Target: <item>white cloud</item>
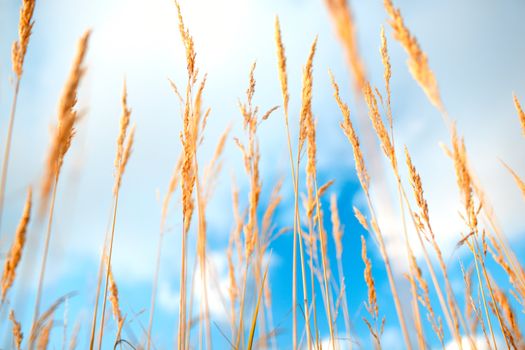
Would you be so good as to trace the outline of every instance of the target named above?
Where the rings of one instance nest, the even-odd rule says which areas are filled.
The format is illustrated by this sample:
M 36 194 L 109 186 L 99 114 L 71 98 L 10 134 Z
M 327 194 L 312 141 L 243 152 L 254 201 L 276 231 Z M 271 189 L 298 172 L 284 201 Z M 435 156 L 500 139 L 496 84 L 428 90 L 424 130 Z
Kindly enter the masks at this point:
M 471 341 L 466 337 L 462 337 L 461 342 L 461 347 L 455 341 L 451 341 L 445 345 L 445 350 L 457 350 L 461 349 L 468 350 L 472 350 Z M 482 335 L 478 335 L 473 337 L 473 341 L 476 349 L 481 350 L 488 350 L 493 347 L 488 345 L 486 339 Z M 505 345 L 503 341 L 500 337 L 496 337 L 497 348 L 505 348 Z

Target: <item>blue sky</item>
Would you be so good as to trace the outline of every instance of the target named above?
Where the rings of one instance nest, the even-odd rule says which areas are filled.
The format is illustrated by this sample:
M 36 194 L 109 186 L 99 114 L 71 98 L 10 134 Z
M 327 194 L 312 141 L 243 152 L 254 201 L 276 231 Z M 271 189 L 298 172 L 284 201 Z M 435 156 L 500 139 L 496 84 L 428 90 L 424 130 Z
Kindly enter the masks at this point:
M 183 85 L 185 77 L 184 52 L 178 36 L 175 6 L 170 0 L 37 1 L 34 31 L 28 51 L 19 101 L 2 232 L 2 248 L 9 243 L 22 210 L 26 186 L 38 186 L 60 92 L 74 54 L 77 38 L 88 28 L 94 29 L 87 59 L 88 72 L 80 89 L 79 106 L 87 111 L 65 165 L 60 184 L 43 307 L 70 290 L 80 291 L 68 304 L 69 332 L 78 319 L 82 324 L 80 341 L 86 340 L 100 251 L 111 208 L 112 174 L 123 78 L 127 79 L 132 118 L 137 124 L 136 145 L 123 182 L 117 225 L 113 267 L 121 295 L 121 304 L 134 334 L 140 336 L 141 323 L 147 325 L 150 290 L 160 218 L 160 197 L 164 194 L 180 149 L 178 103 L 168 84 L 167 77 Z M 236 107 L 238 98 L 243 98 L 250 64 L 257 61 L 255 102 L 264 110 L 281 102 L 274 45 L 274 15 L 279 15 L 288 58 L 292 119 L 296 123 L 300 104 L 301 74 L 313 37 L 320 36 L 314 67 L 314 93 L 313 108 L 318 128 L 318 165 L 320 182 L 336 179 L 330 191 L 336 194 L 344 228 L 344 261 L 351 317 L 364 349 L 371 347 L 363 321 L 366 292 L 362 276 L 359 236 L 365 233 L 353 217 L 352 205 L 366 210 L 354 171 L 351 149 L 338 126 L 341 116 L 334 101 L 327 71 L 331 68 L 340 83 L 344 97 L 355 115 L 363 114 L 366 108 L 356 100 L 344 55 L 321 0 L 222 0 L 181 1 L 186 22 L 196 42 L 198 66 L 209 74 L 204 103 L 213 108 L 201 153 L 203 162 L 211 156 L 217 139 L 229 122 L 233 122 L 232 136 L 242 136 L 241 117 Z M 525 49 L 524 2 L 461 1 L 414 2 L 398 0 L 397 5 L 428 56 L 439 83 L 445 105 L 465 137 L 472 164 L 491 199 L 503 227 L 519 257 L 523 259 L 523 200 L 497 158 L 507 161 L 519 174 L 525 174 L 524 143 L 512 101 L 512 91 L 525 103 Z M 462 282 L 455 258 L 467 256 L 466 251 L 452 251 L 462 229 L 452 164 L 437 145 L 449 139 L 439 115 L 410 76 L 405 63 L 406 56 L 387 28 L 393 70 L 392 91 L 397 145 L 408 145 L 425 185 L 432 217 L 458 288 Z M 231 139 L 226 148 L 224 167 L 208 210 L 209 250 L 221 279 L 225 276 L 224 251 L 232 224 L 230 193 L 231 175 L 235 175 L 241 190 L 241 206 L 246 204 L 247 183 L 240 154 Z M 172 347 L 176 327 L 180 238 L 180 205 L 171 206 L 168 223 L 171 229 L 165 240 L 154 340 L 159 349 Z M 283 177 L 283 204 L 275 213 L 278 227 L 291 226 L 292 192 L 281 111 L 276 112 L 259 130 L 263 187 L 262 203 L 267 203 L 272 186 Z M 274 321 L 285 328 L 278 341 L 281 348 L 290 348 L 291 314 L 291 234 L 274 242 L 270 278 L 274 300 Z M 352 2 L 358 29 L 359 45 L 371 83 L 382 89 L 382 69 L 379 51 L 379 30 L 387 22 L 381 0 Z M 0 0 L 0 140 L 4 138 L 12 93 L 10 57 L 11 42 L 16 38 L 19 1 Z M 24 325 L 30 322 L 38 263 L 45 225 L 34 219 L 30 226 L 28 250 L 24 254 L 21 278 L 16 283 L 10 299 Z M 392 199 L 379 203 L 381 224 L 392 229 L 387 238 L 399 277 L 404 270 L 406 260 L 397 240 L 400 224 L 395 201 L 395 188 L 389 172 L 381 180 L 385 190 L 374 195 Z M 387 319 L 385 335 L 402 347 L 388 285 L 378 252 L 369 240 L 379 294 L 379 307 Z M 224 329 L 224 312 L 218 306 L 214 315 Z M 55 344 L 61 344 L 61 325 L 53 328 Z M 0 343 L 8 342 L 3 324 Z M 64 319 L 62 307 L 56 320 Z M 292 124 L 294 138 L 298 128 Z

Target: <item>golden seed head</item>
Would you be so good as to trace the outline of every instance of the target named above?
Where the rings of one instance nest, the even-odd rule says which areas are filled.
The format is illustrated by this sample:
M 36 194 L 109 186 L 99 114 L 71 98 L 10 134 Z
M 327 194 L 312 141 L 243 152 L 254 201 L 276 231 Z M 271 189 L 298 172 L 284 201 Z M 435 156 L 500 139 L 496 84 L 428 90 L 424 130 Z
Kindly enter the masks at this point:
M 430 68 L 426 54 L 421 49 L 416 39 L 411 33 L 405 24 L 399 9 L 395 8 L 391 0 L 384 0 L 384 6 L 390 18 L 390 24 L 393 30 L 395 39 L 399 41 L 409 56 L 408 62 L 409 70 L 414 79 L 418 82 L 432 104 L 440 110 L 444 110 L 435 76 Z
M 32 203 L 32 191 L 29 187 L 22 216 L 16 231 L 14 241 L 10 249 L 6 258 L 1 283 L 2 284 L 1 299 L 4 300 L 8 291 L 11 287 L 16 277 L 16 270 L 20 262 L 26 241 L 26 237 L 27 229 L 30 218 Z
M 34 22 L 32 20 L 35 4 L 35 0 L 23 0 L 22 6 L 20 10 L 20 14 L 19 25 L 18 32 L 19 30 L 18 41 L 13 42 L 12 51 L 12 60 L 13 70 L 17 76 L 18 79 L 20 79 L 23 72 L 23 65 L 26 53 Z

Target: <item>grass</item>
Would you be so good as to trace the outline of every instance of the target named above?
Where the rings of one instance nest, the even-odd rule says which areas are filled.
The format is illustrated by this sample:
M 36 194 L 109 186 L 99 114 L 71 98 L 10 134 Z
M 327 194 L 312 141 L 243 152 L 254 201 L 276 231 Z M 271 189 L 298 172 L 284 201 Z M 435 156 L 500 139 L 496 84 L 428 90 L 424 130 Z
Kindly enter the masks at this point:
M 111 221 L 101 248 L 97 285 L 87 341 L 90 350 L 106 346 L 156 349 L 155 312 L 161 263 L 170 205 L 180 206 L 182 222 L 175 228 L 181 243 L 180 254 L 179 307 L 175 345 L 178 349 L 211 348 L 224 341 L 234 349 L 275 348 L 287 343 L 294 349 L 390 348 L 384 333 L 385 323 L 401 331 L 405 349 L 426 349 L 433 343 L 444 349 L 452 341 L 459 349 L 497 348 L 522 349 L 525 343 L 518 320 L 525 304 L 525 271 L 504 234 L 471 165 L 464 140 L 446 108 L 428 57 L 391 0 L 383 1 L 390 29 L 381 28 L 378 51 L 383 67 L 383 88 L 369 82 L 358 47 L 357 31 L 351 7 L 346 0 L 324 0 L 343 50 L 357 92 L 354 103 L 366 107 L 369 125 L 376 137 L 370 141 L 380 150 L 387 166 L 381 175 L 395 181 L 400 217 L 394 226 L 382 219 L 380 200 L 373 192 L 379 181 L 368 169 L 373 152 L 364 151 L 355 121 L 359 113 L 351 111 L 333 74 L 329 72 L 334 94 L 333 104 L 340 109 L 340 128 L 348 142 L 338 146 L 353 154 L 355 172 L 348 168 L 347 177 L 357 177 L 365 200 L 364 213 L 354 207 L 355 217 L 368 235 L 361 237 L 361 256 L 351 256 L 352 250 L 344 246 L 343 235 L 351 233 L 343 226 L 338 207 L 349 201 L 330 189 L 335 180 L 319 184 L 317 123 L 325 121 L 313 115 L 315 54 L 319 50 L 317 36 L 312 43 L 303 68 L 299 110 L 291 111 L 288 69 L 285 42 L 279 19 L 275 18 L 276 59 L 282 105 L 260 110 L 256 103 L 256 63 L 249 68 L 247 93 L 238 105 L 243 136 L 232 137 L 230 124 L 216 141 L 215 153 L 205 161 L 199 149 L 206 136 L 211 109 L 204 106 L 208 75 L 200 73 L 194 39 L 185 23 L 181 4 L 174 2 L 186 60 L 185 90 L 179 90 L 175 81 L 169 81 L 181 109 L 180 154 L 162 202 L 160 223 L 149 308 L 143 310 L 148 320 L 147 327 L 122 312 L 121 303 L 127 296 L 120 293 L 112 269 L 113 250 L 127 237 L 117 234 L 119 197 L 127 164 L 133 161 L 132 152 L 135 132 L 124 81 L 122 109 L 114 164 Z M 41 304 L 54 220 L 63 220 L 55 211 L 61 171 L 83 112 L 77 107 L 77 94 L 88 65 L 85 60 L 91 33 L 88 29 L 81 38 L 58 105 L 57 118 L 43 172 L 38 203 L 39 215 L 33 215 L 34 200 L 30 186 L 21 219 L 3 263 L 1 321 L 11 327 L 10 345 L 17 349 L 66 348 L 67 332 L 62 337 L 53 336 L 59 318 L 56 311 L 71 295 L 61 297 L 42 313 Z M 468 247 L 470 256 L 451 256 L 461 267 L 460 272 L 444 256 L 425 195 L 424 182 L 408 149 L 397 144 L 393 105 L 401 102 L 392 97 L 392 72 L 387 30 L 407 54 L 407 69 L 442 117 L 451 142 L 444 150 L 454 168 L 457 186 L 449 189 L 452 196 L 459 193 L 460 214 L 465 226 L 457 238 L 457 248 Z M 232 181 L 233 226 L 226 250 L 229 286 L 228 295 L 221 295 L 209 249 L 207 208 L 221 172 L 224 149 L 228 143 L 236 144 L 248 187 L 241 193 Z M 23 325 L 16 319 L 10 294 L 25 247 L 28 228 L 34 217 L 47 220 L 39 275 L 32 324 Z M 293 198 L 293 216 L 286 218 L 294 241 L 288 249 L 292 258 L 290 292 L 291 331 L 274 321 L 271 266 L 272 246 L 288 229 L 276 230 L 275 216 L 283 197 Z M 269 118 L 282 118 L 290 169 L 291 193 L 283 194 L 282 180 L 276 183 L 267 204 L 261 198 L 270 179 L 262 178 L 260 132 Z M 18 37 L 13 47 L 12 66 L 15 79 L 0 181 L 0 222 L 1 226 L 15 116 L 25 59 L 33 27 L 34 0 L 22 1 Z M 361 301 L 365 311 L 352 309 L 349 301 L 356 281 L 348 281 L 345 271 L 362 268 L 368 299 Z M 387 233 L 401 231 L 407 269 L 402 274 L 394 269 Z M 211 303 L 217 292 L 228 313 L 229 330 L 216 335 Z M 372 245 L 378 250 L 388 282 L 389 292 L 379 290 L 370 251 Z M 501 160 L 516 188 L 525 196 L 525 185 L 518 172 Z M 516 123 L 525 132 L 525 114 L 515 93 Z M 106 331 L 108 298 L 117 332 L 111 338 Z M 352 315 L 357 313 L 370 334 L 358 334 Z M 453 288 L 452 273 L 462 273 L 465 286 Z M 402 275 L 409 281 L 408 302 L 401 295 Z M 386 317 L 386 304 L 392 303 L 398 318 Z M 127 327 L 140 323 L 141 335 L 135 338 Z M 78 326 L 69 340 L 71 350 L 77 346 Z M 337 266 L 333 267 L 328 246 L 333 242 Z M 491 276 L 504 273 L 510 283 L 504 284 Z M 196 305 L 196 290 L 200 285 L 203 299 Z M 328 207 L 322 196 L 331 191 Z M 422 251 L 422 260 L 417 260 L 414 250 Z M 239 197 L 247 200 L 243 209 Z M 195 238 L 195 252 L 189 243 Z M 29 330 L 29 336 L 24 338 L 23 329 Z M 61 337 L 63 343 L 50 344 Z M 327 329 L 328 341 L 322 341 Z M 179 189 L 180 199 L 174 196 Z

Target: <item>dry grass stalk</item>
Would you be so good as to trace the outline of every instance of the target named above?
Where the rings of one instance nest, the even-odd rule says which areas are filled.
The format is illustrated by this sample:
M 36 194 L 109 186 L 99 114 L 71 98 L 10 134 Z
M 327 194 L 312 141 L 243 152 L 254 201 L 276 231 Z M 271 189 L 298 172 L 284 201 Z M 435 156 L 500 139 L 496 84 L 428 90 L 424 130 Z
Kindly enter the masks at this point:
M 183 125 L 181 134 L 182 152 L 181 182 L 183 222 L 181 254 L 181 267 L 180 290 L 179 321 L 177 342 L 179 348 L 185 348 L 189 340 L 189 331 L 187 317 L 187 237 L 194 209 L 194 191 L 197 179 L 196 159 L 197 147 L 203 139 L 199 136 L 199 132 L 205 127 L 206 121 L 209 114 L 209 110 L 202 115 L 202 95 L 205 85 L 206 77 L 203 78 L 195 96 L 192 101 L 192 91 L 197 81 L 198 71 L 196 67 L 196 55 L 194 41 L 184 23 L 181 9 L 178 1 L 175 1 L 178 15 L 180 36 L 185 48 L 188 78 L 182 114 Z M 198 213 L 201 217 L 199 221 L 202 227 L 202 213 Z M 200 199 L 198 196 L 198 200 L 200 205 Z
M 464 238 L 472 236 L 470 239 L 472 243 L 467 244 L 474 255 L 478 279 L 487 315 L 487 320 L 494 344 L 496 344 L 492 327 L 486 304 L 480 273 L 478 267 L 478 261 L 481 266 L 482 270 L 486 277 L 486 270 L 483 257 L 480 256 L 480 250 L 477 243 L 478 225 L 477 215 L 480 211 L 475 209 L 473 190 L 474 185 L 469 168 L 465 145 L 463 140 L 458 139 L 456 128 L 454 123 L 452 126 L 452 143 L 454 164 L 456 172 L 457 184 L 462 194 L 466 215 L 465 219 L 471 233 Z M 494 298 L 494 293 L 489 279 L 485 277 L 492 300 Z M 498 310 L 496 310 L 498 321 L 502 323 Z
M 513 94 L 513 98 L 516 110 L 517 110 L 518 116 L 520 120 L 522 131 L 523 136 L 525 136 L 525 113 L 523 110 L 517 97 L 516 94 Z
M 261 276 L 263 255 L 267 245 L 266 239 L 268 238 L 265 232 L 260 232 L 257 220 L 257 213 L 260 202 L 260 196 L 262 185 L 260 177 L 259 163 L 260 155 L 257 131 L 259 124 L 267 118 L 277 108 L 273 107 L 264 114 L 262 118 L 258 117 L 259 108 L 253 105 L 253 98 L 255 93 L 256 81 L 254 76 L 256 67 L 255 63 L 250 67 L 248 87 L 246 91 L 246 98 L 245 102 L 239 102 L 239 109 L 243 119 L 243 126 L 247 140 L 244 144 L 237 138 L 234 139 L 243 156 L 245 171 L 249 179 L 249 189 L 248 200 L 247 221 L 242 227 L 242 231 L 244 235 L 244 260 L 245 268 L 243 282 L 243 290 L 241 298 L 240 316 L 236 344 L 239 346 L 243 336 L 244 307 L 247 277 L 246 275 L 253 256 L 254 263 L 253 266 L 256 285 L 262 286 L 263 281 Z M 274 203 L 271 203 L 265 215 L 267 222 L 275 210 L 276 203 L 281 199 L 272 198 Z M 262 320 L 259 323 L 259 332 L 264 335 L 265 329 L 264 312 L 257 316 Z M 234 209 L 236 221 L 240 223 L 238 212 L 238 205 L 234 190 Z M 263 222 L 263 225 L 268 225 L 268 223 Z
M 274 235 L 273 234 L 275 228 L 272 222 L 275 212 L 282 199 L 280 193 L 283 181 L 279 181 L 273 188 L 269 201 L 262 217 L 260 237 L 259 243 L 257 247 L 255 263 L 253 267 L 256 285 L 262 285 L 264 308 L 259 314 L 259 319 L 258 323 L 260 336 L 259 345 L 266 347 L 277 347 L 275 337 L 266 335 L 271 333 L 270 331 L 274 329 L 272 311 L 271 309 L 272 303 L 271 291 L 268 283 L 263 283 L 265 277 L 262 276 L 263 266 L 265 262 L 266 253 L 273 239 L 277 238 L 278 234 Z
M 434 74 L 430 68 L 426 54 L 422 51 L 416 39 L 406 26 L 399 9 L 395 8 L 391 0 L 384 0 L 384 6 L 390 18 L 390 24 L 393 30 L 395 39 L 399 41 L 409 56 L 408 62 L 409 70 L 413 77 L 419 84 L 426 94 L 432 104 L 441 111 L 444 111 L 444 106 L 441 99 L 437 82 L 435 78 Z
M 207 227 L 205 215 L 206 206 L 213 192 L 214 186 L 222 167 L 221 156 L 224 150 L 227 137 L 231 128 L 228 125 L 219 139 L 213 156 L 206 168 L 205 168 L 202 181 L 197 177 L 195 183 L 197 195 L 198 223 L 197 242 L 197 258 L 200 268 L 204 292 L 204 304 L 201 303 L 201 310 L 204 309 L 201 313 L 204 313 L 206 332 L 206 339 L 207 349 L 212 347 L 211 327 L 208 292 L 206 251 L 207 239 Z M 204 79 L 196 96 L 194 105 L 196 113 L 200 113 L 200 109 L 202 94 L 204 87 Z M 202 123 L 198 132 L 203 134 L 208 113 L 206 113 Z M 197 159 L 195 156 L 195 173 L 199 173 L 198 168 Z
M 297 308 L 298 304 L 297 299 L 297 247 L 299 242 L 299 253 L 301 261 L 301 273 L 303 289 L 303 298 L 305 314 L 307 343 L 308 349 L 312 349 L 311 339 L 309 310 L 308 303 L 308 293 L 306 287 L 306 281 L 305 264 L 302 233 L 300 233 L 301 229 L 301 223 L 299 209 L 299 182 L 298 176 L 300 160 L 300 149 L 295 162 L 294 159 L 291 142 L 288 113 L 289 94 L 288 91 L 288 81 L 286 67 L 286 58 L 284 46 L 282 40 L 280 27 L 278 19 L 276 17 L 275 28 L 275 37 L 277 49 L 278 69 L 279 79 L 281 83 L 281 90 L 283 98 L 285 126 L 291 174 L 294 188 L 294 208 L 293 239 L 293 249 L 292 254 L 293 258 L 292 265 L 292 301 L 293 305 L 292 312 L 292 347 L 297 349 Z M 299 148 L 301 148 L 301 142 L 299 142 Z M 297 169 L 294 168 L 296 162 Z M 312 299 L 314 292 L 312 289 Z
M 160 226 L 159 240 L 157 245 L 157 249 L 155 271 L 153 278 L 151 299 L 150 308 L 150 313 L 148 329 L 146 349 L 149 350 L 151 346 L 151 334 L 153 326 L 154 313 L 155 309 L 157 290 L 160 269 L 162 245 L 163 245 L 163 239 L 165 231 L 165 225 L 170 201 L 180 181 L 180 172 L 182 164 L 182 157 L 179 156 L 171 177 L 168 188 L 163 200 L 162 204 Z
M 447 267 L 444 260 L 442 252 L 436 240 L 430 221 L 428 206 L 424 195 L 422 181 L 413 163 L 407 148 L 405 145 L 405 154 L 407 167 L 409 171 L 409 179 L 419 211 L 419 213 L 411 212 L 418 235 L 423 233 L 426 239 L 430 242 L 436 254 L 446 288 L 447 301 L 444 300 L 434 269 L 431 264 L 428 264 L 428 255 L 423 242 L 421 242 L 429 270 L 446 320 L 449 328 L 457 341 L 459 341 L 459 324 L 462 323 L 466 331 L 468 330 L 465 325 L 462 317 L 458 313 L 458 308 L 447 271 Z
M 367 79 L 364 64 L 359 54 L 357 39 L 356 27 L 352 12 L 347 0 L 325 0 L 325 2 L 336 28 L 337 34 L 344 48 L 348 64 L 352 71 L 356 90 L 357 92 L 361 92 Z
M 418 293 L 416 281 L 419 268 L 415 261 L 409 241 L 405 215 L 405 208 L 403 204 L 403 198 L 405 194 L 398 169 L 397 160 L 395 154 L 395 146 L 393 136 L 393 122 L 391 113 L 389 80 L 390 78 L 390 66 L 384 33 L 382 31 L 382 44 L 381 51 L 384 67 L 385 65 L 385 84 L 387 89 L 388 99 L 387 116 L 390 128 L 390 138 L 385 127 L 378 109 L 376 98 L 368 82 L 364 88 L 364 92 L 365 100 L 368 106 L 370 118 L 383 150 L 390 162 L 397 181 L 397 187 L 401 212 L 402 229 L 409 260 L 409 272 L 406 276 L 411 287 L 413 316 L 415 329 L 417 334 L 418 346 L 422 348 L 426 347 L 420 311 L 418 303 Z M 383 99 L 377 87 L 375 92 L 384 106 Z M 411 215 L 412 213 L 409 202 L 406 204 Z
M 53 135 L 47 157 L 46 165 L 41 187 L 41 210 L 45 210 L 52 188 L 52 195 L 47 227 L 41 264 L 35 303 L 31 333 L 29 338 L 31 347 L 36 334 L 34 333 L 39 312 L 49 248 L 55 201 L 58 181 L 61 167 L 63 163 L 65 155 L 69 148 L 73 137 L 75 133 L 74 127 L 78 119 L 78 113 L 74 110 L 77 100 L 77 91 L 82 78 L 85 72 L 84 59 L 86 54 L 91 31 L 87 30 L 80 39 L 77 46 L 77 50 L 69 76 L 65 84 L 59 103 L 57 115 L 58 122 Z
M 520 290 L 525 291 L 525 270 L 524 270 L 516 256 L 512 250 L 502 230 L 499 226 L 495 213 L 482 188 L 479 181 L 471 169 L 469 169 L 473 182 L 473 191 L 475 192 L 476 196 L 480 203 L 481 208 L 490 228 L 493 232 L 501 249 L 502 257 L 504 257 L 506 261 L 512 268 L 515 273 L 516 283 L 520 285 Z M 525 292 L 521 293 L 522 300 L 525 300 Z
M 2 302 L 4 301 L 7 293 L 14 281 L 16 276 L 16 270 L 20 262 L 26 241 L 26 237 L 27 229 L 30 218 L 32 203 L 32 191 L 29 187 L 24 208 L 23 213 L 15 233 L 14 241 L 9 251 L 5 260 L 4 269 L 1 282 L 2 292 Z
M 504 162 L 502 160 L 501 162 L 505 168 L 509 171 L 513 178 L 516 184 L 520 190 L 522 194 L 522 195 L 525 199 L 525 183 L 515 171 L 509 166 Z
M 478 279 L 479 289 L 480 289 L 487 321 L 494 346 L 496 346 L 496 342 L 491 320 L 488 311 L 491 302 L 487 303 L 483 286 L 481 273 L 482 271 L 493 303 L 495 297 L 491 282 L 488 277 L 484 261 L 484 256 L 480 255 L 481 250 L 477 240 L 478 232 L 478 221 L 477 216 L 481 208 L 477 210 L 474 203 L 473 189 L 475 185 L 469 168 L 465 145 L 463 140 L 458 138 L 455 124 L 453 124 L 451 129 L 454 166 L 456 171 L 457 185 L 462 195 L 462 200 L 465 211 L 465 220 L 470 233 L 463 238 L 467 244 L 473 255 Z M 494 310 L 501 328 L 504 329 L 503 321 L 499 312 L 499 308 L 495 308 Z M 507 344 L 509 339 L 505 337 Z
M 195 124 L 197 124 L 193 117 L 192 108 L 190 98 L 193 75 L 195 54 L 193 51 L 193 42 L 183 24 L 182 17 L 178 3 L 176 2 L 179 15 L 180 29 L 181 35 L 183 42 L 186 46 L 187 53 L 188 77 L 188 84 L 185 105 L 183 115 L 183 130 L 181 134 L 181 139 L 183 147 L 183 160 L 181 174 L 182 199 L 184 224 L 184 234 L 188 232 L 189 227 L 194 208 L 194 204 L 193 193 L 195 181 L 194 156 L 197 137 L 195 133 L 196 128 Z
M 108 290 L 117 285 L 111 284 L 110 277 L 111 273 L 110 269 L 112 260 L 116 221 L 120 187 L 122 182 L 122 178 L 131 154 L 134 140 L 135 128 L 134 124 L 128 134 L 130 115 L 131 111 L 127 105 L 126 89 L 124 84 L 122 103 L 123 111 L 120 122 L 120 130 L 117 139 L 117 154 L 118 158 L 115 162 L 115 176 L 113 192 L 114 201 L 113 202 L 113 211 L 111 229 L 107 254 L 103 302 L 99 332 L 99 343 L 98 348 L 101 349 L 103 337 L 105 317 L 105 313 L 108 294 Z M 97 287 L 97 299 L 95 303 L 95 309 L 93 331 L 96 325 L 96 310 L 98 306 L 98 298 L 100 283 Z M 93 346 L 94 334 L 92 330 L 90 344 L 90 350 Z M 101 255 L 105 258 L 106 252 L 106 247 L 105 244 Z M 115 297 L 111 294 L 110 299 Z
M 21 344 L 23 339 L 23 335 L 20 322 L 17 321 L 13 310 L 11 310 L 9 314 L 9 319 L 12 323 L 12 334 L 16 349 L 19 350 L 21 349 Z
M 356 163 L 357 174 L 363 189 L 372 218 L 371 222 L 372 226 L 372 231 L 378 245 L 386 267 L 388 279 L 400 325 L 407 348 L 411 350 L 411 345 L 403 310 L 401 306 L 396 284 L 393 275 L 389 257 L 386 248 L 382 233 L 377 222 L 375 211 L 372 203 L 369 191 L 369 179 L 366 173 L 361 151 L 357 137 L 350 121 L 348 108 L 344 104 L 340 102 L 339 93 L 339 89 L 332 78 L 335 91 L 335 98 L 339 105 L 343 115 L 344 121 L 343 125 L 341 126 L 352 146 Z M 369 112 L 373 122 L 376 121 L 377 126 L 384 128 L 377 107 L 377 103 L 369 85 L 367 83 L 364 93 L 369 106 Z M 388 141 L 389 139 L 386 131 L 378 134 L 383 144 L 383 149 L 385 153 L 390 159 L 393 167 L 397 169 L 393 147 Z
M 241 227 L 244 234 L 245 247 L 244 252 L 246 272 L 253 256 L 253 265 L 255 284 L 262 287 L 262 272 L 263 258 L 271 237 L 271 219 L 275 210 L 281 199 L 278 193 L 282 184 L 278 183 L 273 191 L 268 205 L 262 219 L 262 227 L 260 232 L 257 220 L 257 210 L 260 201 L 261 185 L 259 167 L 259 145 L 257 135 L 257 128 L 260 123 L 268 118 L 271 113 L 276 110 L 276 107 L 271 108 L 259 119 L 258 114 L 258 107 L 253 106 L 253 98 L 255 91 L 256 81 L 254 75 L 256 64 L 252 64 L 249 75 L 249 84 L 246 93 L 246 102 L 238 104 L 243 120 L 243 125 L 248 140 L 244 145 L 237 137 L 235 141 L 243 156 L 246 174 L 249 176 L 250 188 L 248 202 L 247 221 L 244 225 L 238 211 L 238 194 L 236 190 L 233 191 L 234 214 L 237 228 L 233 230 L 230 246 L 230 256 L 233 242 L 238 242 Z M 237 336 L 237 345 L 241 341 L 244 303 L 244 295 L 246 288 L 246 276 L 244 275 L 243 290 L 241 301 L 241 315 L 239 321 L 239 332 Z M 259 331 L 261 335 L 266 333 L 265 313 L 261 312 L 258 316 Z M 267 287 L 264 291 L 265 306 L 271 322 L 271 312 L 267 309 L 271 302 Z M 234 270 L 230 267 L 231 286 L 235 285 Z M 233 302 L 236 297 L 234 293 L 235 286 L 230 293 L 233 308 Z M 239 250 L 238 255 L 243 253 Z M 265 337 L 266 341 L 270 339 Z
M 316 143 L 316 128 L 312 110 L 313 67 L 313 60 L 315 55 L 317 44 L 317 37 L 313 41 L 306 64 L 303 70 L 302 101 L 300 115 L 299 148 L 298 153 L 300 158 L 301 151 L 305 140 L 307 144 L 307 159 L 306 170 L 307 192 L 307 217 L 311 218 L 314 207 L 316 208 L 316 218 L 321 247 L 321 260 L 324 289 L 324 295 L 325 309 L 329 325 L 330 337 L 332 346 L 335 346 L 335 339 L 332 318 L 331 295 L 328 285 L 329 277 L 326 251 L 327 245 L 326 238 L 326 234 L 323 229 L 321 214 L 322 216 L 319 198 L 319 192 L 317 184 L 316 157 L 317 148 Z

